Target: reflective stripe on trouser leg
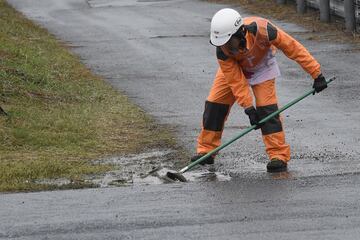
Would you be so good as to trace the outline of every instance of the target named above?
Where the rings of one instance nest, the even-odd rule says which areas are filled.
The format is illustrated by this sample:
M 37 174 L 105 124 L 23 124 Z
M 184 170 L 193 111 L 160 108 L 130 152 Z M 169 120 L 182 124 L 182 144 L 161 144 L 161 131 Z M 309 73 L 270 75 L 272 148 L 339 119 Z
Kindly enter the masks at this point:
M 277 158 L 286 161 L 290 161 L 290 146 L 286 143 L 285 138 L 285 134 L 283 130 L 282 123 L 280 116 L 277 116 L 265 123 L 261 128 L 262 133 L 263 137 L 263 141 L 266 147 L 266 151 L 270 159 Z M 256 104 L 258 112 L 260 119 L 262 119 L 268 115 L 274 112 L 278 109 L 277 103 L 277 99 L 275 85 L 275 80 L 268 80 L 268 81 L 252 86 L 253 91 L 256 99 Z

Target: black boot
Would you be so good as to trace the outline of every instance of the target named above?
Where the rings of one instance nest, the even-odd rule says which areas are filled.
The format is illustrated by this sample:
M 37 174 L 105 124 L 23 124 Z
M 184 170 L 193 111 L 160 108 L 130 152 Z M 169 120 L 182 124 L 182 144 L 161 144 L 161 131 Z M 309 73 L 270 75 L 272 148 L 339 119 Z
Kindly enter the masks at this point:
M 270 172 L 279 172 L 286 171 L 287 169 L 287 163 L 281 160 L 277 159 L 271 159 L 269 163 L 267 165 L 267 171 Z
M 214 164 L 214 157 L 212 156 L 210 156 L 204 160 L 198 164 L 202 165 L 209 164 L 211 165 Z M 203 156 L 207 154 L 198 154 L 196 155 L 191 158 L 191 162 L 193 162 L 197 160 Z

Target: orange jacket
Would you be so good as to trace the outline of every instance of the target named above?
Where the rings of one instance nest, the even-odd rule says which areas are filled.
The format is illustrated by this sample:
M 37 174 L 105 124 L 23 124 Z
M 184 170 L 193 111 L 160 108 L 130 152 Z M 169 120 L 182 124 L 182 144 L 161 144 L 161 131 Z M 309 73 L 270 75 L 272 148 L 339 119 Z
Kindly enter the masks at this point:
M 252 95 L 250 93 L 249 85 L 243 72 L 244 69 L 254 67 L 263 60 L 266 56 L 270 49 L 281 49 L 287 57 L 295 61 L 307 72 L 315 79 L 319 76 L 321 72 L 320 65 L 305 48 L 305 47 L 289 35 L 279 28 L 273 25 L 269 20 L 258 17 L 248 17 L 244 19 L 245 26 L 248 30 L 246 35 L 247 43 L 247 52 L 240 52 L 236 55 L 232 55 L 225 47 L 217 47 L 217 56 L 220 67 L 236 99 L 240 106 L 246 108 L 253 105 Z

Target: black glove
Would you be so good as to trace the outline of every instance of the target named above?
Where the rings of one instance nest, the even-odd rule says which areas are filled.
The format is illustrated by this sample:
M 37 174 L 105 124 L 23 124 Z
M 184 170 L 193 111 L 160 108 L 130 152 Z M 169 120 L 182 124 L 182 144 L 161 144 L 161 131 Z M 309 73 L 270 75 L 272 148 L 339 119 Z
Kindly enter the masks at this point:
M 259 129 L 261 126 L 260 127 L 259 122 L 260 120 L 256 110 L 254 107 L 250 107 L 246 109 L 245 110 L 245 115 L 246 113 L 249 117 L 250 123 L 252 125 L 256 125 L 258 126 L 254 129 Z
M 312 94 L 314 95 L 316 91 L 316 94 L 317 93 L 321 92 L 323 89 L 327 88 L 327 83 L 324 76 L 321 73 L 314 81 L 313 87 L 315 90 L 315 92 Z

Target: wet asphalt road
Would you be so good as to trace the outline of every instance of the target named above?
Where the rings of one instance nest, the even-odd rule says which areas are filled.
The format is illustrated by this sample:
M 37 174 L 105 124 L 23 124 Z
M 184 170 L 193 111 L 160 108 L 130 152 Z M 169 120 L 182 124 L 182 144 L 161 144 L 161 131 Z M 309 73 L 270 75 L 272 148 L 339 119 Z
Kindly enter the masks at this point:
M 254 239 L 357 239 L 360 233 L 359 194 L 356 186 L 359 181 L 359 175 L 352 176 L 320 177 L 292 180 L 262 180 L 237 179 L 235 181 L 180 184 L 174 184 L 140 187 L 115 188 L 5 195 L 1 196 L 1 219 L 0 238 L 6 239 L 148 239 Z
M 216 165 L 217 171 L 232 176 L 231 181 L 212 181 L 200 180 L 185 184 L 169 184 L 74 191 L 10 194 L 0 195 L 0 238 L 29 239 L 288 239 L 358 239 L 360 214 L 359 207 L 360 192 L 358 188 L 360 167 L 359 160 L 359 122 L 360 118 L 359 95 L 360 52 L 358 46 L 306 40 L 313 34 L 295 25 L 276 21 L 276 23 L 302 42 L 322 64 L 325 76 L 337 75 L 338 79 L 323 93 L 308 98 L 283 114 L 287 138 L 292 147 L 292 160 L 287 174 L 270 175 L 264 171 L 266 159 L 259 132 L 251 133 L 222 152 Z M 199 131 L 204 101 L 210 88 L 217 65 L 214 49 L 208 42 L 210 19 L 215 12 L 224 6 L 197 1 L 89 0 L 8 0 L 11 4 L 30 18 L 41 24 L 70 46 L 93 71 L 105 77 L 113 86 L 122 90 L 136 103 L 156 118 L 160 123 L 169 124 L 177 129 L 178 138 L 190 152 L 194 152 L 195 140 Z M 296 63 L 290 61 L 280 52 L 277 57 L 283 74 L 277 81 L 279 101 L 282 105 L 307 91 L 311 85 L 311 80 Z M 234 107 L 224 131 L 224 139 L 228 139 L 247 125 L 248 121 L 239 107 Z

